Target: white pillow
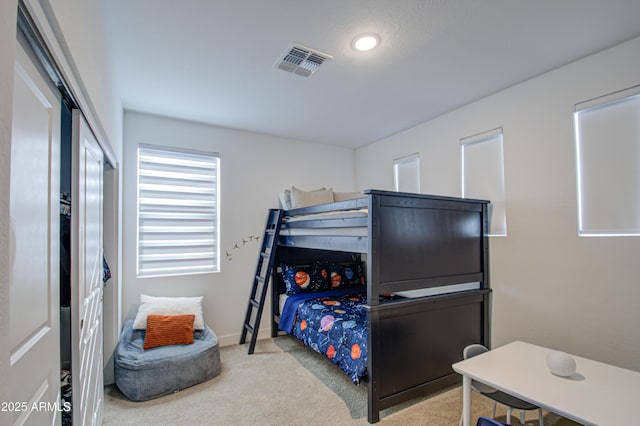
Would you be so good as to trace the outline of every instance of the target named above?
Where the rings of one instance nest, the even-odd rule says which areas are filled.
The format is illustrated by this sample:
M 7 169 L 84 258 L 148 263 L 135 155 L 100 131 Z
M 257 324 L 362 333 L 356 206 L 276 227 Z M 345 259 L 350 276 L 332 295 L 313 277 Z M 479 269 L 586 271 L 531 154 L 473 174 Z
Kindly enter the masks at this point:
M 361 192 L 335 192 L 333 193 L 334 197 L 334 201 L 339 202 L 337 201 L 342 201 L 360 198 L 366 197 L 364 196 L 366 195 Z
M 202 306 L 203 296 L 195 297 L 157 297 L 141 294 L 140 297 L 140 304 L 133 325 L 133 329 L 142 329 L 146 330 L 147 322 L 147 316 L 150 314 L 167 315 L 190 314 L 195 314 L 194 325 L 194 329 L 199 330 L 204 329 L 204 324 Z
M 294 209 L 308 206 L 334 202 L 332 189 L 326 190 L 326 189 L 311 191 L 307 191 L 301 190 L 295 187 L 292 187 L 291 192 L 291 207 Z
M 289 210 L 294 208 L 292 204 L 291 197 L 291 189 L 285 189 L 284 191 L 278 194 L 280 205 L 282 209 Z M 325 186 L 315 190 L 307 191 L 303 192 L 315 192 L 324 191 L 326 190 Z M 297 188 L 296 187 L 296 191 L 303 191 Z M 292 188 L 295 188 L 293 185 Z M 298 206 L 301 207 L 303 206 Z
M 283 192 L 278 194 L 281 208 L 285 210 L 290 210 L 291 208 L 291 194 L 290 196 L 291 191 L 288 189 Z

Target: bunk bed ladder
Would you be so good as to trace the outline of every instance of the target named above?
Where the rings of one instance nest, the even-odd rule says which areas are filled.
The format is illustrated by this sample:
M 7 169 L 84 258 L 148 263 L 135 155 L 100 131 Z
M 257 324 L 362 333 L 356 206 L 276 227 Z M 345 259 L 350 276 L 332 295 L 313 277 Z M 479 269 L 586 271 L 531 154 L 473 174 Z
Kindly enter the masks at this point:
M 261 318 L 267 294 L 268 285 L 273 270 L 281 223 L 283 217 L 284 211 L 280 209 L 270 209 L 268 216 L 262 241 L 261 251 L 259 255 L 251 292 L 240 340 L 240 344 L 244 344 L 247 337 L 247 332 L 251 334 L 250 344 L 248 350 L 248 354 L 253 354 L 257 338 Z

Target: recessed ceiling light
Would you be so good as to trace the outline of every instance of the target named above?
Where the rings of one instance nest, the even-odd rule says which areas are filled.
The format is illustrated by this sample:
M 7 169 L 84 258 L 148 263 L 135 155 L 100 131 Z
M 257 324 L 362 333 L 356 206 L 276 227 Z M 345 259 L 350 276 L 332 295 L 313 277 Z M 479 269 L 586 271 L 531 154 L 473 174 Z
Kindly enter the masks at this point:
M 352 46 L 355 50 L 365 52 L 363 51 L 368 51 L 373 49 L 378 46 L 381 40 L 379 35 L 374 33 L 369 33 L 367 34 L 363 34 L 358 36 L 354 38 L 352 42 Z

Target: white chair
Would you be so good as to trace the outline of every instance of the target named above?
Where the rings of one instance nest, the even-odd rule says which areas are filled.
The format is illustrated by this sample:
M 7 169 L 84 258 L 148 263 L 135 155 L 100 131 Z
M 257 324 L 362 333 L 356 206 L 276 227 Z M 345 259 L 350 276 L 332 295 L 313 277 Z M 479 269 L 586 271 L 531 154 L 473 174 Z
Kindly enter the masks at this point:
M 520 409 L 520 423 L 525 424 L 525 411 L 534 410 L 538 410 L 539 422 L 539 426 L 543 426 L 543 420 L 542 409 L 539 407 L 508 394 L 493 388 L 483 383 L 471 380 L 471 388 L 481 394 L 493 400 L 494 404 L 491 418 L 495 418 L 497 402 L 507 406 L 506 424 L 511 425 L 511 414 L 514 409 Z M 463 354 L 463 358 L 467 359 L 488 351 L 488 348 L 479 344 L 472 344 L 464 348 Z M 462 416 L 460 420 L 460 425 L 462 425 Z

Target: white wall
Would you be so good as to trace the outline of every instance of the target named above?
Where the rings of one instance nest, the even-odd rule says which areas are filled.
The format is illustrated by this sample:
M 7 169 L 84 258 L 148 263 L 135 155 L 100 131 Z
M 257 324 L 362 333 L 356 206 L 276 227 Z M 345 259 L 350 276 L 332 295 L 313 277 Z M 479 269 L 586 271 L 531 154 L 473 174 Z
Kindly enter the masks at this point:
M 218 335 L 222 345 L 237 344 L 241 331 L 259 251 L 260 244 L 253 242 L 242 247 L 242 239 L 250 235 L 263 235 L 267 209 L 278 207 L 277 196 L 278 192 L 294 185 L 305 190 L 325 186 L 340 191 L 354 190 L 354 150 L 256 134 L 135 112 L 125 112 L 124 125 L 124 194 L 123 287 L 124 315 L 137 305 L 141 293 L 159 296 L 204 296 L 204 320 Z M 139 143 L 181 147 L 219 152 L 221 161 L 221 252 L 229 251 L 233 253 L 233 261 L 221 260 L 221 273 L 152 278 L 136 278 L 136 148 Z M 270 326 L 267 306 L 260 329 L 267 333 Z M 236 241 L 241 246 L 241 250 L 232 250 Z
M 51 34 L 58 38 L 60 45 L 60 53 L 54 50 L 54 54 L 64 54 L 68 63 L 67 78 L 74 77 L 79 80 L 77 87 L 77 96 L 87 96 L 89 101 L 84 112 L 93 114 L 99 122 L 100 129 L 92 129 L 96 131 L 104 131 L 105 140 L 100 140 L 101 144 L 108 143 L 116 157 L 114 161 L 120 161 L 122 149 L 122 108 L 115 89 L 114 75 L 111 71 L 113 65 L 108 61 L 106 49 L 107 42 L 103 20 L 103 3 L 96 0 L 85 1 L 71 0 L 41 0 L 41 7 L 51 29 Z M 34 0 L 27 0 L 28 8 L 38 9 Z
M 421 153 L 421 188 L 424 193 L 460 196 L 460 155 L 458 142 L 461 138 L 498 127 L 504 128 L 505 179 L 508 237 L 491 239 L 491 285 L 493 289 L 493 345 L 500 345 L 518 339 L 552 347 L 640 371 L 640 310 L 637 305 L 640 298 L 640 238 L 578 238 L 577 225 L 574 140 L 572 111 L 575 103 L 640 83 L 640 37 L 520 84 L 376 143 L 356 151 L 356 186 L 392 189 L 392 159 L 415 152 Z

